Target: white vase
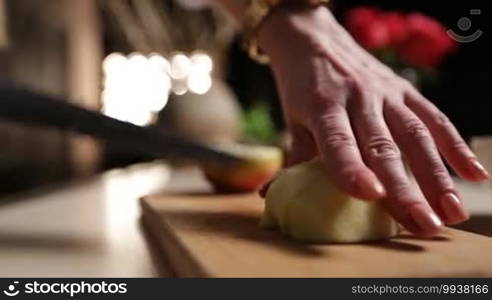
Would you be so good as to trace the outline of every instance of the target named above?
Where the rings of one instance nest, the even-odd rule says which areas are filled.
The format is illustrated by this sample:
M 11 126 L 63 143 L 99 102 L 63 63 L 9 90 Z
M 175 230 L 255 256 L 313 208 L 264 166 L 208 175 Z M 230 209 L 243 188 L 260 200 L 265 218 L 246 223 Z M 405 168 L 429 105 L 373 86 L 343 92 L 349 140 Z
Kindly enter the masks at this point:
M 203 95 L 199 95 L 189 92 L 181 96 L 173 95 L 160 117 L 159 123 L 167 129 L 177 134 L 182 135 L 197 141 L 208 143 L 237 141 L 242 133 L 241 122 L 242 116 L 241 109 L 236 97 L 232 91 L 223 80 L 215 78 L 209 91 Z

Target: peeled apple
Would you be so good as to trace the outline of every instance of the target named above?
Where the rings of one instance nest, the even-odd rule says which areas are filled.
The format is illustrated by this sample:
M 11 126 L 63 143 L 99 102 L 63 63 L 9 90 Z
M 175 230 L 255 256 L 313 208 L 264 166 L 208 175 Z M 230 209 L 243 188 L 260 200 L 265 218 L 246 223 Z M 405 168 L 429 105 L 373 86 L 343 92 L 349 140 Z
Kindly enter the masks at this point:
M 351 243 L 385 239 L 395 236 L 398 232 L 398 225 L 385 210 L 378 201 L 365 201 L 354 198 L 339 190 L 330 181 L 320 160 L 316 159 L 295 166 L 282 171 L 270 185 L 266 195 L 265 209 L 260 225 L 265 228 L 277 229 L 286 235 L 296 240 L 312 243 Z

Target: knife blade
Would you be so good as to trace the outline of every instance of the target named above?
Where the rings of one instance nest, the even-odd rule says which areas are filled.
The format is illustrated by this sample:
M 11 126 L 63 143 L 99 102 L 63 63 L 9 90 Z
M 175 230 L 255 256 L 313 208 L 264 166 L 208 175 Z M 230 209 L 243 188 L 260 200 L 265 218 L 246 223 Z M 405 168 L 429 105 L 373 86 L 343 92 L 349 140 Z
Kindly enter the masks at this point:
M 17 122 L 53 127 L 64 130 L 90 135 L 115 144 L 140 154 L 150 155 L 160 158 L 173 158 L 189 160 L 202 164 L 217 164 L 222 165 L 239 163 L 243 160 L 234 156 L 185 139 L 178 136 L 169 134 L 152 127 L 143 127 L 109 117 L 97 112 L 86 109 L 73 105 L 66 99 L 59 98 L 17 87 L 9 83 L 1 82 L 0 87 L 0 118 L 6 119 Z

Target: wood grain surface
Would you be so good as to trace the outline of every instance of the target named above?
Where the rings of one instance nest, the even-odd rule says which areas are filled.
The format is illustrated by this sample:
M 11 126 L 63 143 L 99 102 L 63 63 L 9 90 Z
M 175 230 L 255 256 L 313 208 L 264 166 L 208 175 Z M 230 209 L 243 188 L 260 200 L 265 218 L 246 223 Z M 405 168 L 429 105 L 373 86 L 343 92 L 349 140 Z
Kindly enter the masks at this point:
M 162 252 L 170 262 L 177 276 L 186 277 L 435 277 L 492 277 L 492 239 L 487 237 L 453 229 L 447 229 L 439 236 L 429 239 L 421 239 L 408 234 L 403 234 L 397 238 L 387 241 L 358 244 L 307 245 L 290 240 L 277 232 L 260 229 L 258 224 L 263 208 L 263 200 L 255 195 L 223 195 L 192 194 L 188 195 L 161 195 L 144 197 L 141 201 L 144 223 L 153 238 L 159 242 Z

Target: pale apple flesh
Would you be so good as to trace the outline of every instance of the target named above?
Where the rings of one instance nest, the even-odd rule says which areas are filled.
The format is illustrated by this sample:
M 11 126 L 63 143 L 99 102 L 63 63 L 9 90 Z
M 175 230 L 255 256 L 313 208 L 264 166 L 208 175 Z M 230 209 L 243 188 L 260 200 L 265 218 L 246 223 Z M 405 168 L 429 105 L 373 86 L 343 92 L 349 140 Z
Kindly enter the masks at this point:
M 395 236 L 398 232 L 398 225 L 386 211 L 378 201 L 365 201 L 351 197 L 338 189 L 330 181 L 322 164 L 318 159 L 283 170 L 270 185 L 266 194 L 265 211 L 261 221 L 261 227 L 275 229 L 296 240 L 312 243 L 352 243 L 386 239 Z

